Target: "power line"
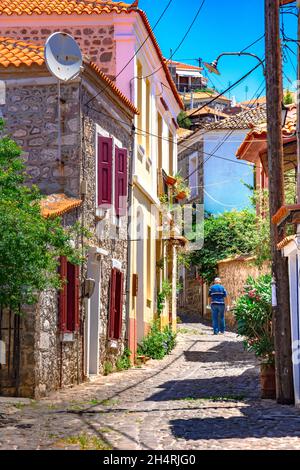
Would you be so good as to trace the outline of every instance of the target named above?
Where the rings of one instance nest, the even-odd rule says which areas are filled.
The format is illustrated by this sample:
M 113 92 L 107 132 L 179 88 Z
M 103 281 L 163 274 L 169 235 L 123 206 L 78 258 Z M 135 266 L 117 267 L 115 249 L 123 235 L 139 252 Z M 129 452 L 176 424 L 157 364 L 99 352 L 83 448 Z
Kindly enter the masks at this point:
M 265 34 L 263 34 L 263 35 L 249 45 L 242 50 L 241 52 L 245 52 L 246 51 L 251 47 L 260 41 L 265 37 Z
M 170 57 L 167 61 L 167 63 L 171 61 L 174 55 L 179 49 L 185 40 L 191 30 L 199 15 L 204 5 L 206 0 L 203 0 L 192 21 L 180 42 L 174 51 L 170 56 Z M 152 76 L 162 69 L 164 65 L 161 65 L 161 66 L 150 74 L 142 77 L 134 77 L 132 78 L 142 79 L 146 79 Z
M 196 169 L 186 177 L 184 181 L 185 181 L 190 178 L 193 174 L 206 164 L 208 160 L 212 157 L 216 157 L 215 153 L 219 150 L 219 149 L 227 140 L 232 134 L 235 129 L 234 129 L 227 133 L 227 134 L 221 142 L 217 145 L 213 151 L 213 153 L 209 155 L 207 159 L 200 163 Z M 265 89 L 263 88 L 260 93 L 256 98 L 253 104 L 257 101 Z M 249 109 L 249 111 L 242 114 L 244 115 L 239 118 L 241 119 L 253 109 Z M 256 95 L 256 94 L 260 89 L 262 85 L 263 84 L 261 84 L 258 89 L 254 96 Z M 235 163 L 242 163 L 237 160 L 236 159 Z M 249 166 L 248 164 L 245 165 Z
M 242 77 L 238 80 L 236 82 L 221 93 L 220 93 L 215 97 L 207 103 L 201 107 L 197 109 L 192 113 L 191 113 L 189 117 L 203 109 L 207 106 L 208 106 L 215 101 L 221 96 L 228 92 L 230 90 L 231 90 L 244 80 L 246 78 L 259 67 L 261 66 L 261 63 L 259 63 Z M 263 62 L 265 60 L 264 58 Z
M 136 56 L 138 53 L 143 47 L 150 37 L 150 32 L 145 39 L 139 47 L 135 52 L 134 54 L 125 65 L 118 74 L 114 77 L 113 81 L 115 81 L 118 77 L 127 67 Z M 162 19 L 168 9 L 173 1 L 174 0 L 169 0 L 169 1 L 165 8 L 159 17 L 152 29 L 152 31 L 154 31 Z M 100 90 L 97 94 L 89 99 L 85 104 L 86 105 L 87 105 L 106 90 L 107 89 L 109 85 L 106 85 L 105 87 Z

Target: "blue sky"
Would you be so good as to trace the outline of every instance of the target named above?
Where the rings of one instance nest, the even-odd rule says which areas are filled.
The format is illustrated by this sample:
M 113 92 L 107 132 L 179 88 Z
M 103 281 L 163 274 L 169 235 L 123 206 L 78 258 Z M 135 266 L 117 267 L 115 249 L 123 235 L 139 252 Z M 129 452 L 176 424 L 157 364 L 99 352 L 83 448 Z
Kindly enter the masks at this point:
M 243 49 L 261 36 L 264 32 L 264 0 L 243 1 L 239 0 L 207 0 L 192 30 L 178 52 L 174 56 L 174 60 L 182 60 L 195 65 L 196 61 L 188 60 L 201 57 L 204 61 L 211 62 L 219 53 L 227 51 L 238 51 Z M 170 56 L 170 49 L 175 49 L 180 42 L 202 1 L 203 0 L 174 0 L 154 32 L 166 58 Z M 220 60 L 219 68 L 222 73 L 220 77 L 209 74 L 211 80 L 209 85 L 215 85 L 218 90 L 222 91 L 228 87 L 229 82 L 233 83 L 255 66 L 257 62 L 255 59 L 246 57 L 226 57 Z M 239 101 L 253 98 L 263 81 L 262 67 L 256 71 L 231 92 Z M 167 0 L 140 0 L 139 7 L 146 12 L 152 27 L 169 1 Z M 290 60 L 287 56 L 284 65 L 284 71 L 287 77 L 293 82 L 296 78 L 295 69 L 296 57 L 289 51 Z M 296 39 L 296 17 L 285 14 L 284 18 L 286 34 Z M 264 58 L 264 39 L 248 50 Z M 286 77 L 283 82 L 286 88 L 289 84 Z M 295 50 L 293 44 L 289 43 L 290 47 Z M 247 94 L 245 87 L 249 87 Z

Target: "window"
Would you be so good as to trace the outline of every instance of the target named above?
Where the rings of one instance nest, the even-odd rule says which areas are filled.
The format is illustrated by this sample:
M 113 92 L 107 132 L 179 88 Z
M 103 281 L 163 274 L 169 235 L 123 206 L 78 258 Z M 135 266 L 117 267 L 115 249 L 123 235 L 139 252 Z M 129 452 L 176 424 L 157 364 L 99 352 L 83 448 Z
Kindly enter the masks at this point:
M 112 148 L 113 142 L 111 138 L 101 137 L 103 136 L 98 136 L 98 161 L 97 176 L 98 206 L 105 205 L 111 205 L 112 201 Z
M 191 191 L 191 198 L 197 197 L 199 194 L 199 177 L 198 158 L 197 153 L 195 153 L 190 156 L 189 161 L 189 184 Z
M 150 133 L 151 129 L 150 129 L 151 109 L 151 88 L 149 80 L 146 80 L 146 151 L 147 157 L 150 157 Z
M 108 333 L 109 339 L 120 339 L 122 332 L 122 321 L 123 299 L 123 295 L 124 275 L 119 269 L 113 268 L 111 273 L 110 294 L 109 320 L 108 329 Z
M 173 175 L 173 165 L 174 147 L 174 138 L 173 134 L 169 129 L 169 174 L 172 175 Z
M 140 111 L 140 112 L 137 118 L 138 124 L 138 129 L 142 129 L 143 128 L 142 115 L 143 97 L 142 99 L 143 80 L 138 78 L 137 81 L 137 107 Z M 143 75 L 143 71 L 141 63 L 138 60 L 137 65 L 137 77 L 142 77 Z M 138 143 L 138 144 L 142 145 L 143 141 L 143 137 L 140 132 L 137 137 Z
M 114 153 L 115 157 L 113 162 L 113 138 L 98 136 L 98 147 L 97 170 L 97 199 L 98 207 L 102 206 L 110 208 L 113 203 L 113 193 L 114 195 L 115 213 L 117 216 L 126 215 L 127 199 L 127 188 L 128 184 L 127 175 L 127 167 L 128 163 L 127 150 L 116 146 Z
M 61 332 L 73 332 L 79 330 L 79 266 L 70 263 L 64 255 L 60 259 L 60 274 L 63 284 L 59 296 L 59 326 Z
M 126 215 L 127 199 L 127 150 L 116 147 L 115 152 L 115 211 L 117 216 Z
M 152 264 L 151 241 L 152 243 L 151 236 L 151 227 L 147 225 L 147 299 L 150 300 L 152 299 L 152 287 L 151 270 Z

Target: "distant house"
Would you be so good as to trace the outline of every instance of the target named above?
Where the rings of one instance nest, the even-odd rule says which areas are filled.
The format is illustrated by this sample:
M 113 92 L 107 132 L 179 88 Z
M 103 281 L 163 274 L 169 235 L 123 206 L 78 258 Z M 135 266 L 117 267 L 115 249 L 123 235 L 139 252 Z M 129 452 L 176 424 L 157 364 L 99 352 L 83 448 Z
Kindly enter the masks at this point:
M 167 63 L 173 79 L 176 85 L 177 89 L 180 93 L 194 91 L 192 90 L 202 89 L 207 87 L 208 79 L 204 77 L 201 73 L 203 69 L 202 67 L 192 65 L 179 62 L 167 60 Z
M 204 91 L 184 93 L 183 96 L 183 100 L 186 110 L 192 109 L 196 109 L 204 106 L 208 106 L 218 111 L 223 112 L 225 108 L 229 107 L 231 104 L 231 100 L 223 95 L 220 95 L 215 91 L 208 89 Z M 214 99 L 213 103 L 211 101 Z
M 178 143 L 179 150 L 178 161 L 178 167 L 183 177 L 188 180 L 191 190 L 191 198 L 186 202 L 204 204 L 204 211 L 215 215 L 235 209 L 241 210 L 251 206 L 249 197 L 253 194 L 250 188 L 254 186 L 253 164 L 239 161 L 236 156 L 237 151 L 247 134 L 253 126 L 266 121 L 266 108 L 264 106 L 253 110 L 246 110 L 239 114 L 217 122 L 205 125 L 204 128 L 191 132 L 180 133 L 181 137 Z M 189 270 L 180 267 L 180 278 L 184 286 L 184 294 L 180 299 L 180 307 L 185 311 L 200 314 L 204 312 L 206 299 L 206 290 L 199 280 L 197 269 Z
M 44 217 L 61 216 L 63 225 L 67 227 L 77 222 L 91 232 L 91 238 L 86 240 L 80 236 L 73 241 L 79 249 L 88 244 L 86 261 L 78 268 L 63 256 L 60 261 L 61 278 L 67 281 L 60 292 L 54 290 L 41 292 L 37 306 L 26 308 L 26 315 L 19 318 L 11 312 L 1 312 L 0 336 L 5 346 L 6 359 L 0 370 L 0 394 L 36 397 L 47 395 L 51 390 L 79 383 L 90 376 L 102 373 L 106 362 L 114 364 L 123 353 L 127 336 L 126 295 L 128 256 L 127 222 L 122 225 L 124 207 L 119 201 L 127 201 L 129 164 L 132 157 L 133 140 L 132 125 L 137 109 L 94 63 L 85 59 L 83 72 L 79 78 L 61 86 L 61 99 L 58 103 L 57 81 L 48 71 L 44 61 L 43 47 L 24 41 L 8 38 L 0 38 L 0 80 L 5 83 L 5 103 L 0 106 L 6 125 L 6 130 L 23 150 L 23 156 L 31 183 L 37 184 L 45 196 L 41 204 L 41 210 Z M 117 229 L 115 239 L 101 229 L 101 221 Z M 58 150 L 58 104 L 61 107 L 61 154 Z M 93 110 L 83 105 L 102 89 L 101 100 L 93 102 Z M 93 279 L 95 288 L 89 299 L 86 295 L 86 279 Z
M 217 122 L 223 119 L 228 118 L 228 115 L 221 111 L 215 108 L 209 106 L 205 106 L 198 109 L 189 109 L 186 113 L 190 120 L 191 120 L 192 124 L 191 128 L 194 129 L 198 128 L 203 127 L 204 124 L 208 124 Z

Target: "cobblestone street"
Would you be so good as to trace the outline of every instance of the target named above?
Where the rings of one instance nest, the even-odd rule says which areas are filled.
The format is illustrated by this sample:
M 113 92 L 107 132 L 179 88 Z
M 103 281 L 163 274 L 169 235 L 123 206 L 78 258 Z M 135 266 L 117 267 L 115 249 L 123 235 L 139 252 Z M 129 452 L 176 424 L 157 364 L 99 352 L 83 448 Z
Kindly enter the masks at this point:
M 54 393 L 49 398 L 38 401 L 0 399 L 0 449 L 66 449 L 95 448 L 160 450 L 243 449 L 300 449 L 300 411 L 293 407 L 281 406 L 270 400 L 259 400 L 258 368 L 252 356 L 244 352 L 241 340 L 233 332 L 214 337 L 209 327 L 197 324 L 180 324 L 177 347 L 169 357 L 162 361 L 149 361 L 145 366 L 99 378 L 95 381 Z

